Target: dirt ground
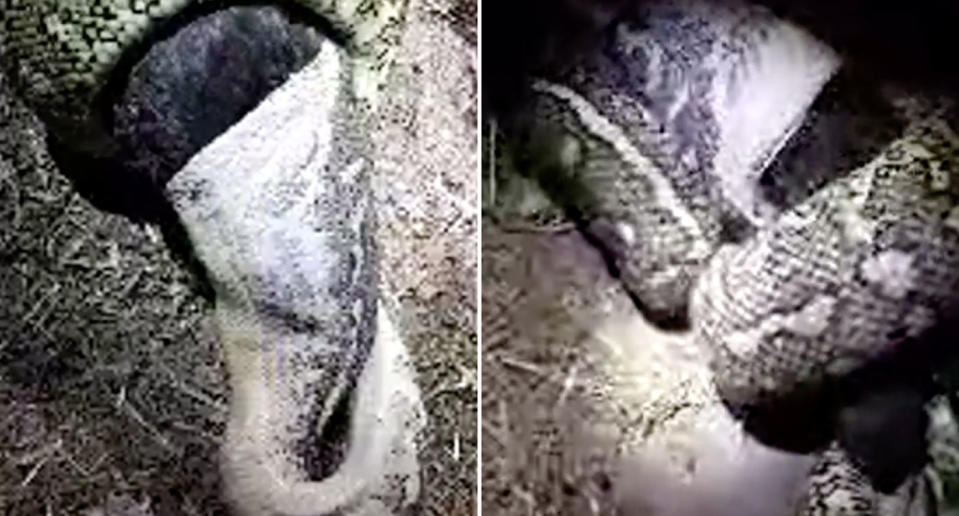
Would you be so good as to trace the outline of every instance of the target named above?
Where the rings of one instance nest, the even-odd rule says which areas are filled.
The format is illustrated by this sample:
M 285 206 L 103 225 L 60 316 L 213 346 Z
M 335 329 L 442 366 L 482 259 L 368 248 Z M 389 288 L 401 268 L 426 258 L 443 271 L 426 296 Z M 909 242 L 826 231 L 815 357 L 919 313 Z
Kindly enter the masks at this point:
M 226 513 L 218 495 L 217 450 L 225 424 L 227 396 L 221 356 L 206 309 L 187 270 L 173 259 L 156 229 L 96 210 L 74 190 L 50 160 L 37 119 L 11 96 L 10 86 L 0 76 L 0 513 L 13 515 L 74 514 L 113 516 L 206 515 Z M 413 16 L 421 28 L 407 36 L 411 47 L 401 58 L 400 89 L 425 80 L 441 63 L 458 62 L 466 73 L 444 78 L 459 88 L 438 104 L 457 110 L 444 119 L 410 91 L 393 96 L 391 113 L 411 118 L 399 120 L 390 134 L 399 147 L 383 148 L 384 155 L 392 153 L 403 175 L 388 180 L 391 189 L 377 194 L 391 206 L 383 216 L 387 266 L 397 272 L 391 276 L 387 301 L 412 352 L 429 419 L 421 454 L 423 490 L 417 514 L 474 514 L 476 509 L 476 243 L 474 158 L 470 150 L 475 139 L 475 56 L 467 50 L 475 46 L 475 8 L 420 1 Z M 422 135 L 440 132 L 449 123 L 459 139 L 432 154 L 459 164 L 453 168 L 436 161 L 424 166 L 415 163 L 425 152 Z M 428 47 L 446 48 L 455 43 L 458 59 L 440 60 Z M 449 39 L 443 47 L 431 44 L 436 36 Z
M 482 444 L 482 505 L 484 514 L 509 515 L 612 514 L 615 497 L 613 486 L 617 442 L 623 439 L 629 423 L 612 409 L 617 402 L 603 387 L 603 365 L 590 350 L 595 341 L 591 334 L 597 320 L 633 310 L 631 303 L 609 274 L 601 257 L 534 185 L 503 170 L 492 170 L 486 156 L 495 150 L 484 137 L 484 213 L 482 229 Z M 596 441 L 596 427 L 605 427 L 608 441 Z
M 589 503 L 609 503 L 611 456 L 600 449 L 594 457 L 578 441 L 585 422 L 604 416 L 589 399 L 588 379 L 597 373 L 582 345 L 587 339 L 588 321 L 598 300 L 583 300 L 582 292 L 602 292 L 615 299 L 615 286 L 605 275 L 599 258 L 575 232 L 559 229 L 537 233 L 510 232 L 485 219 L 483 230 L 483 350 L 483 446 L 482 453 L 483 513 L 511 515 L 589 514 Z M 577 313 L 572 307 L 580 303 L 590 311 Z

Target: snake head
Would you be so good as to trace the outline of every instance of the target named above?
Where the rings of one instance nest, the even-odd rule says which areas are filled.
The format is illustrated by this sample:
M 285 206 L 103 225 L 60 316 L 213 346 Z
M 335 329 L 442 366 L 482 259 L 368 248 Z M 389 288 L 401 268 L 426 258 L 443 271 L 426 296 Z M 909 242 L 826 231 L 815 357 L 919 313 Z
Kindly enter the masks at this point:
M 388 50 L 397 36 L 404 0 L 345 5 L 325 0 L 306 0 L 250 5 L 244 2 L 211 2 L 199 0 L 101 1 L 72 1 L 42 0 L 6 5 L 0 15 L 0 63 L 13 78 L 19 92 L 45 124 L 53 158 L 86 197 L 98 207 L 139 220 L 155 221 L 170 213 L 162 198 L 162 186 L 197 152 L 238 121 L 291 75 L 311 60 L 324 40 L 332 40 L 346 49 L 361 70 L 353 89 L 369 89 L 386 67 Z

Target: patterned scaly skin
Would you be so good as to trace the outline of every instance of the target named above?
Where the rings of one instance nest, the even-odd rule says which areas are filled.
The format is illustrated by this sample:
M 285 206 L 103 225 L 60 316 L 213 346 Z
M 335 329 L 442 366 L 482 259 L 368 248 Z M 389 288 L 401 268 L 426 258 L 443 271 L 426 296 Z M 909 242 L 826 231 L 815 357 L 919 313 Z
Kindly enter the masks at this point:
M 213 282 L 217 297 L 216 312 L 232 384 L 231 417 L 224 443 L 222 470 L 227 497 L 237 514 L 387 514 L 408 504 L 418 493 L 418 480 L 408 474 L 414 446 L 402 440 L 417 428 L 415 421 L 391 421 L 406 408 L 396 391 L 404 389 L 389 356 L 400 345 L 377 301 L 377 284 L 368 178 L 369 154 L 365 131 L 398 44 L 406 0 L 295 0 L 326 20 L 338 34 L 326 42 L 312 65 L 311 86 L 277 92 L 311 97 L 297 103 L 306 111 L 290 114 L 286 122 L 295 125 L 292 139 L 278 140 L 267 100 L 238 127 L 211 143 L 164 190 Z M 123 59 L 164 30 L 171 19 L 193 8 L 231 6 L 231 1 L 197 0 L 0 0 L 0 63 L 12 67 L 21 93 L 52 131 L 74 148 L 96 152 L 111 144 L 101 117 L 101 98 Z M 328 448 L 317 450 L 317 432 L 327 438 L 328 422 L 347 400 L 363 407 L 350 413 L 350 433 Z M 224 147 L 237 140 L 251 142 L 240 151 L 253 154 L 232 163 L 238 153 Z M 230 181 L 217 174 L 242 172 L 243 182 Z M 377 423 L 396 426 L 376 433 Z
M 561 71 L 534 85 L 537 95 L 532 118 L 540 122 L 532 131 L 535 144 L 558 148 L 559 161 L 543 172 L 554 192 L 565 196 L 560 203 L 574 207 L 577 216 L 588 225 L 587 231 L 605 247 L 628 289 L 642 302 L 646 316 L 657 323 L 685 322 L 690 288 L 729 229 L 759 225 L 775 209 L 762 202 L 755 180 L 813 96 L 837 66 L 835 54 L 794 27 L 779 22 L 763 9 L 732 3 L 716 9 L 708 1 L 643 2 L 639 17 L 657 20 L 650 25 L 629 16 L 610 29 L 601 48 L 570 70 Z M 788 80 L 809 82 L 803 95 L 765 95 L 758 99 L 748 87 L 751 70 L 796 57 L 809 67 L 805 74 L 794 73 Z M 757 123 L 742 115 L 746 102 L 751 110 L 777 109 L 786 102 L 785 115 L 768 123 Z M 740 134 L 743 126 L 765 130 L 762 135 Z M 782 69 L 766 72 L 766 81 L 771 81 Z M 565 176 L 559 186 L 555 176 Z
M 946 324 L 959 306 L 959 173 L 959 137 L 936 112 L 912 112 L 903 134 L 871 161 L 799 204 L 744 244 L 726 246 L 715 255 L 692 295 L 693 335 L 713 353 L 714 382 L 725 399 L 746 405 L 787 395 L 794 390 L 840 377 L 880 356 L 906 346 L 918 346 L 937 325 Z M 827 452 L 811 475 L 806 515 L 930 514 L 924 477 L 909 478 L 893 497 L 879 494 L 835 447 Z
M 607 117 L 607 113 L 577 91 L 562 84 L 539 82 L 534 86 L 538 94 L 532 115 L 537 124 L 530 133 L 535 154 L 556 155 L 556 161 L 544 166 L 538 175 L 547 190 L 587 225 L 587 230 L 600 240 L 607 250 L 625 285 L 643 303 L 644 313 L 655 322 L 669 321 L 685 314 L 689 290 L 719 243 L 721 214 L 718 206 L 707 202 L 709 186 L 700 181 L 683 181 L 684 168 L 664 168 L 632 139 L 637 135 L 654 134 L 653 128 L 639 115 L 628 132 Z M 663 149 L 655 140 L 648 148 Z
M 942 110 L 919 108 L 916 101 L 895 105 L 904 127 L 893 141 L 874 151 L 870 160 L 804 198 L 758 218 L 742 211 L 710 164 L 717 153 L 708 89 L 689 91 L 710 78 L 685 69 L 673 73 L 692 77 L 667 93 L 651 91 L 650 83 L 669 90 L 672 77 L 656 69 L 667 59 L 688 59 L 689 49 L 676 50 L 672 58 L 632 52 L 630 31 L 655 29 L 618 27 L 617 47 L 605 47 L 602 55 L 569 72 L 535 83 L 529 126 L 521 128 L 535 162 L 530 170 L 606 252 L 646 316 L 657 323 L 677 318 L 688 323 L 695 339 L 709 355 L 717 389 L 730 403 L 748 405 L 790 396 L 799 389 L 839 378 L 903 346 L 914 345 L 959 308 L 959 137 L 945 121 Z M 913 502 L 923 493 L 925 477 L 910 477 L 894 496 L 879 495 L 842 451 L 832 446 L 811 474 L 803 515 L 845 514 L 852 515 L 930 514 L 925 503 Z M 694 50 L 716 44 L 708 37 L 694 38 L 695 25 L 685 29 Z M 684 97 L 667 99 L 670 109 L 657 114 L 654 94 Z M 684 130 L 706 141 L 683 141 Z
M 810 472 L 802 507 L 796 516 L 842 516 L 853 515 L 898 516 L 924 516 L 935 513 L 933 496 L 927 489 L 922 477 L 908 479 L 894 494 L 886 495 L 874 491 L 869 485 L 868 479 L 854 467 L 842 449 L 837 446 L 832 446 L 824 452 Z
M 801 384 L 816 383 L 825 375 L 839 377 L 883 354 L 919 340 L 938 323 L 943 322 L 959 308 L 959 174 L 959 137 L 940 117 L 916 116 L 899 137 L 867 164 L 827 186 L 743 244 L 726 246 L 717 253 L 692 296 L 692 317 L 697 338 L 716 353 L 714 366 L 720 391 L 733 402 L 748 403 L 785 394 Z
M 214 312 L 230 376 L 230 416 L 224 438 L 221 465 L 226 496 L 238 515 L 391 514 L 417 494 L 418 484 L 407 469 L 406 456 L 412 445 L 402 446 L 406 422 L 394 420 L 404 405 L 400 382 L 382 362 L 382 354 L 397 343 L 389 337 L 390 322 L 378 304 L 377 261 L 372 237 L 375 221 L 369 184 L 369 147 L 357 118 L 355 99 L 351 94 L 349 60 L 328 40 L 314 60 L 238 123 L 194 157 L 169 183 L 165 190 L 217 292 Z M 332 420 L 344 406 L 349 407 L 349 433 L 339 438 Z M 363 395 L 387 382 L 397 391 Z M 279 130 L 286 138 L 270 137 Z
M 559 160 L 579 161 L 570 173 L 582 196 L 566 206 L 581 213 L 599 206 L 603 213 L 632 226 L 622 244 L 652 270 L 677 271 L 682 281 L 666 291 L 657 290 L 663 283 L 647 283 L 649 290 L 632 289 L 645 309 L 687 303 L 682 296 L 689 295 L 689 317 L 696 340 L 713 355 L 714 382 L 725 400 L 746 405 L 791 394 L 796 389 L 841 376 L 900 346 L 915 342 L 956 309 L 959 296 L 959 192 L 954 165 L 959 154 L 959 138 L 940 118 L 918 119 L 869 164 L 833 183 L 743 243 L 721 245 L 718 231 L 703 234 L 700 240 L 684 238 L 682 219 L 668 217 L 669 210 L 656 202 L 652 185 L 659 183 L 666 192 L 670 185 L 651 162 L 629 146 L 618 150 L 607 138 L 588 134 L 591 128 L 580 122 L 584 117 L 566 112 L 562 130 L 546 129 Z M 803 515 L 927 514 L 923 512 L 875 512 L 881 498 L 844 457 L 826 456 L 811 478 L 810 504 Z M 556 110 L 555 95 L 539 99 L 541 113 Z M 721 210 L 702 209 L 703 219 L 717 225 Z M 540 85 L 541 91 L 554 94 L 570 93 L 560 85 Z M 848 507 L 835 505 L 840 500 L 863 500 Z M 912 489 L 921 489 L 922 479 L 909 479 Z M 603 130 L 622 131 L 606 121 Z M 640 169 L 650 175 L 630 175 Z M 687 225 L 692 231 L 704 226 Z M 631 276 L 622 277 L 628 287 Z
M 23 96 L 49 126 L 59 133 L 67 135 L 77 147 L 95 148 L 105 145 L 96 105 L 97 98 L 110 79 L 114 69 L 126 52 L 147 40 L 172 17 L 187 9 L 214 2 L 210 0 L 4 0 L 0 5 L 0 54 L 4 63 L 15 64 L 11 75 L 18 79 Z M 401 30 L 406 0 L 294 0 L 294 3 L 312 10 L 325 19 L 344 37 L 348 52 L 356 62 L 354 88 L 358 96 L 373 105 L 391 63 Z

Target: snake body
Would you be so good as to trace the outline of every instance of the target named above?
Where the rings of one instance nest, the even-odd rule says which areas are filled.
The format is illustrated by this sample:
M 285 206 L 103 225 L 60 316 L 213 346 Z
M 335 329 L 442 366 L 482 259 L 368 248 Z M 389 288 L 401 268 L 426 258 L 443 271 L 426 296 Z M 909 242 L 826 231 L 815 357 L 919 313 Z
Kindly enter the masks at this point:
M 766 406 L 799 397 L 804 411 L 790 431 L 814 434 L 817 424 L 825 427 L 803 450 L 820 449 L 840 431 L 832 427 L 836 400 L 828 389 L 885 358 L 920 349 L 959 307 L 959 246 L 956 169 L 959 138 L 935 103 L 913 95 L 891 94 L 887 104 L 897 130 L 870 143 L 865 161 L 851 162 L 840 148 L 821 175 L 816 163 L 784 164 L 796 141 L 809 140 L 811 106 L 840 67 L 839 59 L 827 46 L 761 8 L 742 3 L 645 2 L 636 14 L 612 25 L 599 49 L 570 67 L 534 83 L 534 100 L 521 133 L 537 164 L 529 169 L 602 249 L 647 318 L 661 324 L 677 322 L 688 327 L 710 361 L 717 390 L 731 407 Z M 820 468 L 811 472 L 805 514 L 906 514 L 872 502 L 881 498 L 873 474 L 885 465 L 862 468 L 869 453 L 841 448 L 821 455 Z M 899 497 L 917 497 L 916 456 L 902 462 L 897 480 L 907 477 L 912 490 Z M 906 391 L 923 389 L 919 380 L 901 382 Z M 891 369 L 892 373 L 915 380 L 922 374 Z M 869 500 L 846 508 L 836 499 Z M 862 446 L 884 447 L 879 436 Z
M 72 135 L 75 142 L 83 135 L 100 135 L 102 113 L 97 113 L 98 99 L 122 60 L 170 30 L 169 25 L 193 12 L 228 7 L 232 2 L 204 0 L 73 0 L 64 2 L 56 0 L 5 0 L 0 11 L 0 51 L 23 87 L 26 98 L 48 124 Z M 387 70 L 400 33 L 404 4 L 403 0 L 297 0 L 292 3 L 315 13 L 343 35 L 343 42 L 360 64 L 354 80 L 360 95 L 372 99 Z
M 216 296 L 215 314 L 231 373 L 231 412 L 223 450 L 223 470 L 227 495 L 239 514 L 386 514 L 401 507 L 419 488 L 409 462 L 410 443 L 404 440 L 417 427 L 415 401 L 409 401 L 410 377 L 391 372 L 391 357 L 399 346 L 379 302 L 369 170 L 371 164 L 355 97 L 351 94 L 349 60 L 333 43 L 326 42 L 315 60 L 229 131 L 197 155 L 165 188 L 211 280 Z M 277 130 L 290 136 L 284 140 L 268 137 Z
M 743 402 L 781 393 L 822 374 L 840 376 L 885 353 L 914 343 L 957 309 L 955 291 L 959 281 L 959 239 L 953 165 L 959 150 L 957 135 L 940 120 L 934 119 L 913 123 L 873 161 L 834 182 L 740 246 L 731 246 L 719 251 L 693 297 L 696 329 L 704 343 L 717 351 L 716 368 L 729 371 L 722 388 L 727 395 Z
M 19 94 L 44 122 L 53 158 L 81 192 L 99 208 L 140 220 L 161 221 L 172 217 L 162 198 L 152 198 L 191 155 L 252 108 L 316 52 L 316 41 L 330 38 L 345 49 L 353 62 L 352 87 L 364 104 L 367 118 L 375 111 L 379 90 L 383 85 L 401 34 L 405 1 L 284 1 L 256 3 L 215 0 L 112 1 L 9 1 L 0 5 L 0 63 L 14 80 Z
M 556 168 L 574 172 L 571 180 L 599 193 L 576 207 L 610 255 L 629 289 L 644 302 L 647 315 L 657 322 L 686 317 L 690 286 L 730 228 L 755 227 L 772 217 L 777 210 L 761 196 L 757 178 L 778 150 L 798 126 L 798 122 L 818 90 L 838 66 L 838 57 L 791 25 L 779 23 L 763 10 L 742 8 L 715 9 L 702 2 L 654 2 L 643 5 L 642 19 L 656 19 L 648 29 L 627 18 L 609 30 L 604 46 L 578 66 L 540 84 L 535 119 L 553 121 L 565 161 Z M 808 65 L 801 73 L 782 67 L 795 61 Z M 794 82 L 794 88 L 774 89 L 783 82 Z M 539 127 L 539 134 L 553 131 Z
M 211 144 L 166 186 L 167 192 L 211 278 L 219 311 L 234 322 L 222 324 L 226 333 L 238 332 L 237 338 L 280 360 L 276 365 L 264 365 L 263 375 L 274 378 L 292 392 L 277 394 L 296 415 L 276 421 L 278 426 L 287 425 L 290 437 L 279 445 L 284 450 L 315 450 L 310 428 L 324 429 L 360 373 L 372 346 L 376 315 L 377 285 L 371 233 L 372 217 L 365 149 L 350 101 L 347 60 L 328 42 L 313 65 L 315 86 L 293 98 L 307 107 L 307 94 L 324 98 L 308 116 L 301 113 L 294 119 L 280 119 L 269 110 L 258 109 L 227 134 L 229 140 Z M 264 132 L 292 126 L 298 131 L 300 154 L 288 155 L 281 144 L 272 143 Z M 249 149 L 253 155 L 240 161 L 228 147 L 233 139 L 246 142 L 262 142 L 262 149 Z M 233 189 L 221 184 L 218 175 L 223 169 L 246 178 L 232 182 Z M 331 469 L 329 464 L 301 464 L 302 469 L 316 475 Z M 244 319 L 258 313 L 256 328 L 239 332 L 253 322 Z M 315 459 L 335 463 L 335 456 Z M 266 336 L 275 334 L 283 336 L 276 342 Z
M 40 116 L 55 140 L 69 149 L 70 158 L 59 163 L 104 184 L 114 179 L 146 186 L 114 192 L 142 204 L 157 194 L 169 205 L 213 287 L 217 320 L 231 380 L 230 419 L 222 452 L 226 496 L 239 514 L 387 514 L 409 503 L 418 492 L 415 449 L 409 438 L 421 425 L 416 388 L 401 363 L 405 352 L 386 315 L 380 310 L 369 171 L 371 117 L 400 35 L 405 0 L 309 0 L 248 5 L 244 2 L 189 0 L 8 1 L 0 3 L 0 60 L 17 80 L 20 94 Z M 118 177 L 106 173 L 111 166 L 121 169 Z

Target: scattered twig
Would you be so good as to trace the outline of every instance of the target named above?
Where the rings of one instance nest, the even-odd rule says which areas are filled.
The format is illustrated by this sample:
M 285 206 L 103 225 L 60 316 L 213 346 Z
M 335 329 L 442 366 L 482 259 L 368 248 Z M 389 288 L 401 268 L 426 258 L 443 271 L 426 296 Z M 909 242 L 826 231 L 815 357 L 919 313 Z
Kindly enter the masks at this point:
M 498 357 L 503 364 L 519 370 L 536 374 L 545 378 L 551 377 L 552 375 L 542 367 L 524 360 L 504 354 L 499 354 Z
M 55 442 L 29 455 L 31 457 L 35 457 L 42 455 L 39 461 L 34 465 L 20 484 L 20 488 L 28 486 L 43 467 L 62 445 L 62 439 L 58 439 Z M 24 461 L 27 457 L 19 459 L 20 461 Z M 26 462 L 18 462 L 24 465 Z
M 559 408 L 564 405 L 569 394 L 574 386 L 576 386 L 577 380 L 578 366 L 574 363 L 570 368 L 569 372 L 565 377 L 562 383 L 562 389 L 558 397 L 554 408 Z
M 78 472 L 81 476 L 88 478 L 92 476 L 92 472 L 86 468 L 80 465 L 71 454 L 61 448 L 59 451 L 60 456 Z
M 455 383 L 447 382 L 436 387 L 424 396 L 424 400 L 430 400 L 443 394 L 456 392 L 475 387 L 476 383 L 476 372 L 462 366 L 462 364 L 456 364 L 460 372 L 460 379 Z
M 488 434 L 501 446 L 505 449 L 507 446 L 507 437 L 501 429 L 494 428 L 491 423 L 484 418 L 481 424 L 482 429 Z
M 460 458 L 461 450 L 460 436 L 460 432 L 457 430 L 454 434 L 453 438 L 452 457 L 455 462 L 459 462 Z
M 46 302 L 50 298 L 59 292 L 60 288 L 60 284 L 54 284 L 31 308 L 29 312 L 23 317 L 24 323 L 32 324 L 31 320 Z
M 202 392 L 188 385 L 184 380 L 180 379 L 172 369 L 167 365 L 161 362 L 159 366 L 170 379 L 174 387 L 191 398 L 211 408 L 216 411 L 217 415 L 223 417 L 227 412 L 227 407 L 221 403 Z
M 57 439 L 57 440 L 42 447 L 41 448 L 28 453 L 14 460 L 13 462 L 18 465 L 25 465 L 33 462 L 39 459 L 48 457 L 54 453 L 62 446 L 62 439 Z
M 145 419 L 125 398 L 119 402 L 121 407 L 126 413 L 146 430 L 160 446 L 175 456 L 180 456 L 179 452 L 159 430 Z
M 499 223 L 498 225 L 505 233 L 528 233 L 551 234 L 557 234 L 568 233 L 576 229 L 576 225 L 572 222 L 565 221 L 547 225 L 538 225 L 534 223 L 525 224 L 521 222 Z

